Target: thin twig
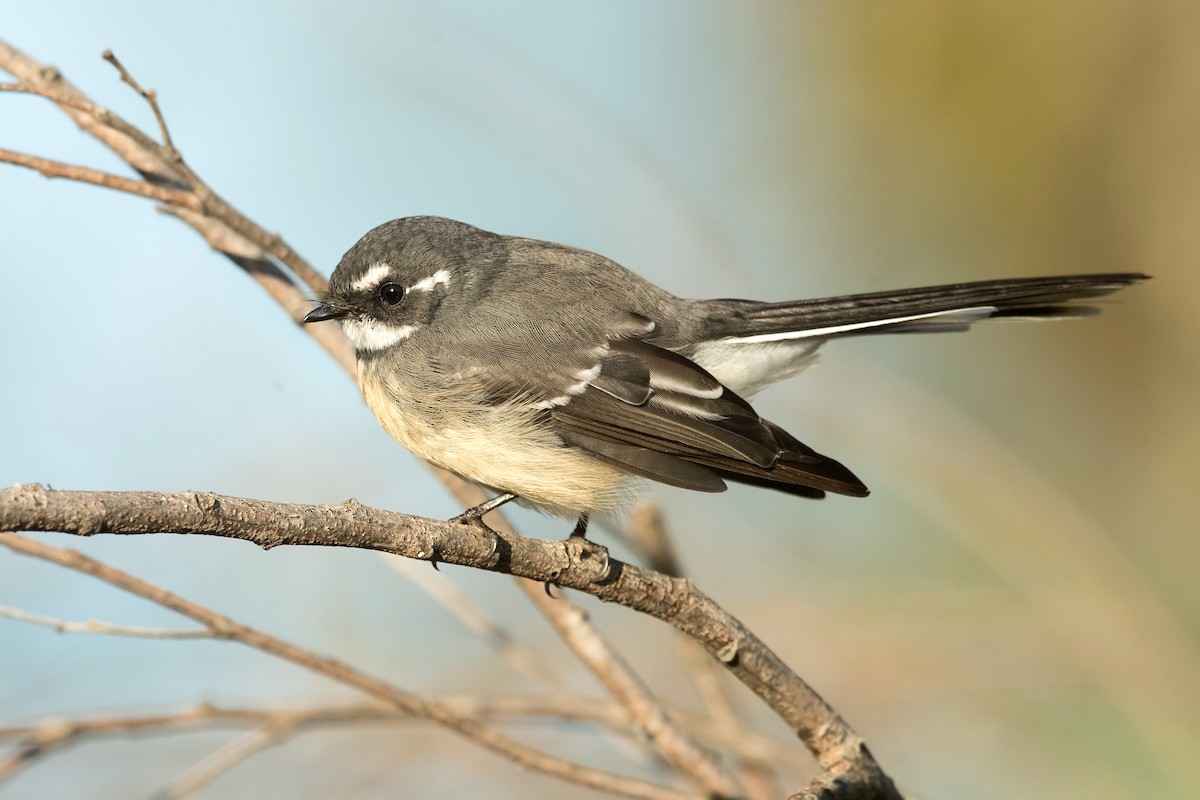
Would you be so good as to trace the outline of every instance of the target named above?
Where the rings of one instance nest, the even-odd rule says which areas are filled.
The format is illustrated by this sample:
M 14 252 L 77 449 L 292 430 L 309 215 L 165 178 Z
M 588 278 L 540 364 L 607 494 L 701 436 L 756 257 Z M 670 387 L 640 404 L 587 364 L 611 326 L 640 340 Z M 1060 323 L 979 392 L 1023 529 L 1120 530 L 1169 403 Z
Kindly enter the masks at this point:
M 152 183 L 170 185 L 185 189 L 189 188 L 181 174 L 163 156 L 158 143 L 118 115 L 95 104 L 66 80 L 56 68 L 40 63 L 0 39 L 0 67 L 17 78 L 19 83 L 3 85 L 3 90 L 35 94 L 50 100 L 72 119 L 82 130 L 95 138 Z
M 141 97 L 147 101 L 158 124 L 163 138 L 162 146 L 166 152 L 163 154 L 169 156 L 176 153 L 166 122 L 158 104 L 156 91 L 143 89 L 110 49 L 106 49 L 102 54 L 102 58 L 112 64 L 118 71 L 122 80 L 133 88 Z
M 266 723 L 223 744 L 207 756 L 189 767 L 169 782 L 167 786 L 152 795 L 157 800 L 178 800 L 205 787 L 222 774 L 266 749 L 280 744 L 294 732 L 292 726 L 286 723 Z
M 67 718 L 56 717 L 25 724 L 0 724 L 0 739 L 19 737 L 26 740 L 58 745 L 86 737 L 125 736 L 159 730 L 168 731 L 215 725 L 254 726 L 283 721 L 300 731 L 321 726 L 384 722 L 411 723 L 414 717 L 382 702 L 365 703 L 302 708 L 242 708 L 199 703 L 174 711 L 120 716 L 102 715 Z M 443 697 L 436 700 L 460 714 L 482 720 L 531 721 L 549 720 L 556 723 L 564 720 L 596 724 L 626 736 L 637 736 L 623 707 L 610 700 L 557 691 L 550 694 L 520 694 L 490 698 L 456 695 Z M 704 741 L 728 750 L 738 756 L 776 763 L 785 762 L 791 755 L 783 743 L 760 734 L 732 732 L 698 715 L 679 709 L 672 709 L 672 715 L 681 717 Z
M 5 149 L 0 149 L 0 163 L 8 163 L 32 169 L 49 178 L 62 178 L 95 185 L 151 199 L 160 202 L 196 211 L 202 211 L 203 205 L 199 198 L 188 192 L 166 186 L 157 185 L 104 172 Z
M 212 638 L 212 633 L 207 630 L 176 630 L 137 626 L 120 625 L 93 619 L 82 622 L 67 621 L 52 617 L 40 615 L 0 604 L 0 617 L 49 628 L 61 633 L 101 634 L 143 638 L 172 639 L 187 639 Z
M 209 240 L 213 237 L 202 228 L 217 226 L 227 227 L 281 262 L 312 292 L 321 293 L 328 287 L 325 279 L 277 234 L 268 232 L 237 211 L 218 195 L 187 166 L 177 152 L 165 153 L 160 144 L 115 113 L 93 103 L 62 77 L 58 70 L 38 62 L 0 39 L 0 67 L 19 78 L 18 84 L 10 84 L 10 91 L 22 91 L 40 95 L 54 102 L 84 130 L 95 137 L 154 184 L 167 184 L 193 192 L 204 211 L 202 218 L 188 221 Z
M 289 709 L 224 707 L 203 703 L 175 711 L 127 716 L 102 715 L 77 718 L 51 718 L 30 725 L 0 725 L 0 739 L 18 737 L 22 739 L 7 756 L 0 757 L 0 784 L 19 769 L 68 745 L 92 738 L 185 732 L 192 729 L 222 725 L 284 731 L 289 735 L 299 735 L 320 727 L 375 723 L 411 724 L 416 718 L 394 707 L 374 702 L 361 704 Z M 577 721 L 602 725 L 615 733 L 636 739 L 624 708 L 611 701 L 565 693 L 546 695 L 519 695 L 490 699 L 457 696 L 439 701 L 461 714 L 478 719 Z M 736 734 L 695 715 L 674 711 L 685 718 L 689 727 L 706 741 L 730 751 L 735 757 L 761 763 L 784 763 L 791 756 L 781 743 L 757 734 Z

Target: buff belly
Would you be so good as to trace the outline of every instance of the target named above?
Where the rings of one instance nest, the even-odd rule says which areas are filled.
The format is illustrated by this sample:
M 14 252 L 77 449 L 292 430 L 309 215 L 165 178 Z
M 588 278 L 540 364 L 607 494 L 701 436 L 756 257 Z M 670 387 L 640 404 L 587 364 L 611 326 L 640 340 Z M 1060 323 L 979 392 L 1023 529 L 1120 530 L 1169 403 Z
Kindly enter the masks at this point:
M 515 493 L 524 502 L 554 514 L 573 518 L 583 513 L 614 511 L 627 503 L 632 496 L 632 479 L 628 474 L 563 443 L 553 432 L 535 422 L 537 412 L 513 405 L 493 406 L 469 401 L 475 392 L 401 391 L 397 385 L 381 379 L 371 367 L 359 364 L 359 384 L 367 404 L 387 433 L 415 455 L 487 488 Z

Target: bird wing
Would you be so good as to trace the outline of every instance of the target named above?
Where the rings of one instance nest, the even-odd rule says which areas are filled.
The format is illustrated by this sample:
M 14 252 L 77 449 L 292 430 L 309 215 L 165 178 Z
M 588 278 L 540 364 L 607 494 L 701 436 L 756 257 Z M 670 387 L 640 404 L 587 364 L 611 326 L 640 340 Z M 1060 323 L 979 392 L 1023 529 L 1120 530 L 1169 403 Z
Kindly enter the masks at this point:
M 866 487 L 843 465 L 808 448 L 777 426 L 759 417 L 751 405 L 694 362 L 676 353 L 635 338 L 608 340 L 596 363 L 573 373 L 582 378 L 565 392 L 536 403 L 549 426 L 566 444 L 635 474 L 669 484 L 702 491 L 723 491 L 725 479 L 765 486 L 804 496 L 819 497 L 828 491 L 857 496 L 866 495 Z
M 616 310 L 601 316 L 590 300 L 588 307 L 558 307 L 555 313 L 524 324 L 514 314 L 478 341 L 455 343 L 455 361 L 461 363 L 464 355 L 472 362 L 471 379 L 483 383 L 488 404 L 524 407 L 535 414 L 535 423 L 549 428 L 565 444 L 636 475 L 694 490 L 713 492 L 725 490 L 725 479 L 765 486 L 804 496 L 821 497 L 827 491 L 857 496 L 868 494 L 865 486 L 843 465 L 812 450 L 757 414 L 749 403 L 689 358 L 648 341 L 663 333 L 653 320 L 637 312 Z

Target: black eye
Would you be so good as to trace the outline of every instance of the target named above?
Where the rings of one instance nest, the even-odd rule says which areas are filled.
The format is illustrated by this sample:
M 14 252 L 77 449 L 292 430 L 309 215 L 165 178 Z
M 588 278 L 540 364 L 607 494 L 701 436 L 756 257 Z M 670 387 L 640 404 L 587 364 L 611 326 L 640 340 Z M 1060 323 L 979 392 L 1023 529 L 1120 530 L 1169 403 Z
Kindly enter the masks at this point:
M 399 284 L 393 283 L 388 283 L 380 286 L 380 298 L 385 304 L 393 306 L 401 302 L 405 294 L 405 288 Z

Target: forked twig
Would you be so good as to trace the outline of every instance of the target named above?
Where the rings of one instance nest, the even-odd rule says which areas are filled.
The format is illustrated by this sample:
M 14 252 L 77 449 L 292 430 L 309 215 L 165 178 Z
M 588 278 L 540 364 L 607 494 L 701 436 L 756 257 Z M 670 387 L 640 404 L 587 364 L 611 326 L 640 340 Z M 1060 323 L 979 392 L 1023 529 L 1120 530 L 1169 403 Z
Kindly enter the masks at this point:
M 118 71 L 122 81 L 128 84 L 147 101 L 158 124 L 163 140 L 162 145 L 168 151 L 173 153 L 177 152 L 174 146 L 164 117 L 158 104 L 156 91 L 143 89 L 110 49 L 106 49 L 102 54 L 102 58 L 112 64 Z

